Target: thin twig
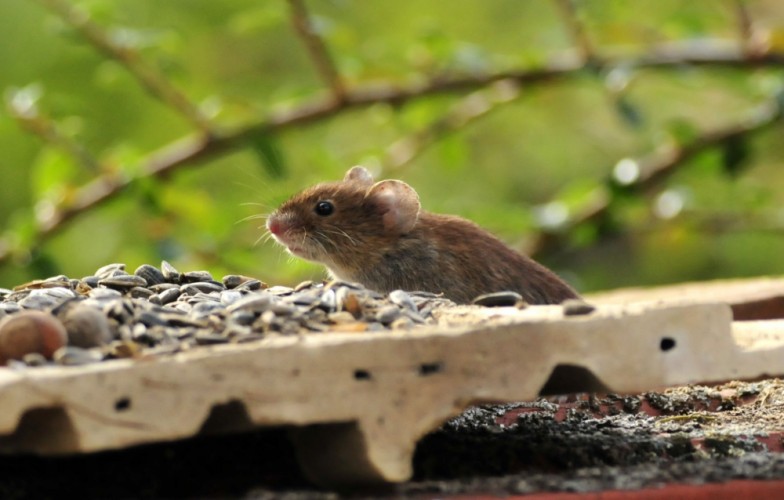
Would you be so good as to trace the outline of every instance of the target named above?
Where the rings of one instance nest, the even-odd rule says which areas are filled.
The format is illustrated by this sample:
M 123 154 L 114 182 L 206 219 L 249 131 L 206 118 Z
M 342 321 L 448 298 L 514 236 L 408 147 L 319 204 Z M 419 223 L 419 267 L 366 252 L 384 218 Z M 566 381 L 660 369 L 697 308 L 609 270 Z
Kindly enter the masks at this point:
M 34 107 L 28 107 L 21 109 L 14 105 L 12 98 L 9 107 L 10 113 L 20 124 L 23 128 L 40 137 L 45 143 L 50 144 L 67 154 L 89 173 L 97 174 L 101 171 L 100 162 L 81 144 L 70 137 L 61 130 L 55 121 Z
M 427 82 L 403 86 L 388 84 L 358 87 L 347 90 L 343 101 L 336 101 L 331 96 L 302 104 L 298 107 L 274 114 L 265 119 L 230 132 L 192 135 L 174 142 L 151 154 L 138 170 L 137 177 L 120 179 L 114 177 L 98 178 L 76 190 L 68 205 L 57 207 L 49 219 L 40 222 L 34 242 L 39 243 L 63 228 L 79 215 L 115 197 L 136 180 L 149 177 L 165 178 L 184 166 L 199 164 L 242 147 L 255 137 L 326 120 L 348 109 L 364 107 L 379 103 L 399 105 L 428 96 L 472 91 L 500 81 L 514 82 L 524 89 L 535 85 L 567 80 L 578 76 L 584 67 L 583 63 L 572 60 L 559 60 L 539 69 L 499 72 L 449 78 L 439 78 Z M 704 44 L 697 48 L 689 45 L 681 46 L 672 44 L 645 57 L 635 60 L 604 61 L 603 67 L 611 68 L 619 64 L 638 69 L 651 68 L 660 70 L 679 69 L 686 65 L 737 68 L 784 66 L 784 54 L 773 52 L 763 53 L 752 59 L 745 58 L 735 50 L 727 50 L 723 44 L 712 49 Z M 0 240 L 0 263 L 11 257 L 7 246 Z
M 517 98 L 520 94 L 520 87 L 515 81 L 507 80 L 501 80 L 487 88 L 476 91 L 463 98 L 444 114 L 425 127 L 395 142 L 387 148 L 385 156 L 381 161 L 382 169 L 382 177 L 391 170 L 398 170 L 409 164 L 429 147 L 451 133 L 464 128 L 469 124 L 487 115 L 501 106 Z
M 96 48 L 121 64 L 148 92 L 180 113 L 192 124 L 205 133 L 210 133 L 211 127 L 209 121 L 193 103 L 188 98 L 172 85 L 168 79 L 143 61 L 139 56 L 138 52 L 128 46 L 118 43 L 98 25 L 91 21 L 88 14 L 71 5 L 67 0 L 37 0 L 66 23 L 78 31 L 82 36 L 86 40 Z
M 579 18 L 578 12 L 573 0 L 554 0 L 568 31 L 574 45 L 578 50 L 581 56 L 583 62 L 587 63 L 596 58 L 596 53 L 583 25 Z
M 774 211 L 765 213 L 739 214 L 732 213 L 720 214 L 713 213 L 703 214 L 698 213 L 693 215 L 691 223 L 698 230 L 704 233 L 715 235 L 719 235 L 742 232 L 752 232 L 760 234 L 765 234 L 780 235 L 784 234 L 784 224 L 780 219 L 779 214 Z
M 304 0 L 289 0 L 291 11 L 291 19 L 296 31 L 302 39 L 314 64 L 325 83 L 331 91 L 334 99 L 339 102 L 345 99 L 345 86 L 322 38 L 319 36 L 305 5 Z
M 611 174 L 605 181 L 606 186 L 620 185 L 630 191 L 649 194 L 659 189 L 662 183 L 676 172 L 684 164 L 702 152 L 740 138 L 759 133 L 770 128 L 782 120 L 782 109 L 778 102 L 774 101 L 763 107 L 753 116 L 743 122 L 719 129 L 703 133 L 690 142 L 681 146 L 673 145 L 641 158 L 624 160 L 632 163 L 637 170 L 637 175 L 628 182 L 621 182 Z M 567 228 L 562 228 L 557 232 L 542 231 L 537 236 L 536 240 L 529 248 L 529 253 L 534 256 L 546 254 L 553 249 L 560 247 L 569 229 L 588 223 L 601 221 L 607 216 L 615 198 L 611 195 L 599 200 L 588 209 L 571 219 Z M 614 189 L 607 189 L 608 193 L 613 193 Z
M 754 24 L 746 5 L 745 0 L 733 0 L 734 8 L 739 36 L 741 45 L 745 54 L 749 56 L 755 55 L 759 49 L 756 44 L 754 28 Z

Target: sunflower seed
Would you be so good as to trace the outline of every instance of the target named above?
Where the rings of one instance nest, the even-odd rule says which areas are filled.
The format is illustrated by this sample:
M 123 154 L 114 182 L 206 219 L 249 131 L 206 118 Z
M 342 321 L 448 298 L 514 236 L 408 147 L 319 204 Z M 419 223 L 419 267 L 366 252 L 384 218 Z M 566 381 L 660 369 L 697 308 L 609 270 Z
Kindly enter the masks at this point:
M 35 366 L 43 366 L 48 364 L 48 360 L 42 354 L 37 352 L 32 352 L 34 353 L 29 353 L 23 356 L 22 361 L 27 365 L 32 367 Z
M 233 341 L 237 343 L 242 343 L 251 342 L 263 339 L 264 335 L 257 333 L 250 333 L 246 335 L 241 335 L 234 338 Z
M 95 272 L 95 276 L 100 279 L 107 278 L 113 275 L 117 271 L 124 271 L 126 267 L 124 263 L 112 263 L 104 266 L 100 268 Z
M 228 318 L 231 323 L 244 326 L 249 326 L 255 321 L 257 316 L 254 313 L 240 310 L 232 313 Z
M 569 316 L 583 315 L 587 315 L 591 313 L 596 310 L 596 307 L 588 303 L 578 299 L 568 299 L 562 303 L 563 311 L 564 315 Z
M 225 287 L 221 284 L 216 282 L 202 281 L 198 281 L 200 282 L 195 282 L 184 285 L 180 288 L 182 293 L 188 295 L 195 295 L 200 292 L 205 293 L 217 292 L 221 292 L 225 290 Z
M 259 280 L 251 279 L 244 282 L 235 288 L 238 290 L 247 291 L 254 291 L 268 288 L 266 284 Z
M 146 287 L 147 283 L 145 279 L 139 276 L 125 274 L 127 275 L 119 275 L 101 279 L 99 285 L 118 290 L 128 290 L 135 287 Z
M 400 308 L 394 305 L 391 305 L 380 308 L 376 313 L 376 321 L 377 321 L 383 324 L 389 324 L 401 316 L 401 312 Z
M 171 289 L 175 289 L 179 290 L 181 285 L 173 283 L 166 282 L 149 286 L 150 290 L 156 293 L 161 293 L 167 290 Z
M 164 283 L 166 279 L 163 273 L 157 268 L 153 266 L 147 264 L 143 264 L 137 268 L 134 272 L 135 275 L 145 279 L 149 285 L 154 285 Z
M 251 279 L 240 275 L 226 275 L 221 280 L 225 287 L 229 289 L 232 289 Z
M 170 288 L 163 291 L 158 294 L 158 296 L 162 305 L 168 304 L 178 299 L 181 295 L 181 291 L 179 287 Z
M 514 306 L 524 301 L 521 295 L 515 292 L 507 291 L 501 291 L 503 292 L 490 293 L 481 295 L 475 298 L 471 303 L 477 305 L 488 307 L 493 307 Z
M 268 309 L 271 302 L 271 297 L 266 293 L 258 294 L 248 295 L 239 300 L 227 307 L 227 311 L 231 312 L 241 310 L 255 312 L 262 312 Z
M 304 281 L 298 284 L 294 289 L 295 292 L 300 292 L 300 291 L 308 289 L 312 287 L 314 283 L 310 280 L 306 281 Z
M 334 324 L 351 323 L 356 322 L 356 318 L 349 312 L 345 311 L 330 313 L 328 316 L 329 321 Z
M 230 339 L 223 335 L 210 332 L 206 331 L 201 331 L 195 335 L 195 339 L 198 345 L 206 345 L 221 344 L 228 343 Z
M 99 276 L 87 276 L 83 278 L 82 278 L 81 282 L 87 285 L 91 288 L 95 288 L 98 287 L 98 284 L 101 278 L 97 277 Z
M 93 288 L 89 293 L 89 297 L 98 299 L 117 298 L 122 297 L 122 293 L 117 290 L 112 289 L 108 288 Z
M 225 290 L 220 293 L 220 301 L 223 305 L 227 306 L 232 304 L 238 301 L 243 297 L 242 293 L 235 290 Z
M 78 347 L 68 346 L 63 346 L 54 353 L 53 358 L 55 363 L 66 366 L 75 366 L 95 363 L 101 361 L 103 357 L 99 352 Z
M 135 287 L 130 290 L 129 295 L 133 298 L 139 298 L 148 299 L 156 294 L 151 290 L 147 288 L 139 287 Z
M 204 282 L 213 281 L 212 274 L 207 271 L 191 271 L 183 274 L 181 279 L 183 283 L 189 283 Z
M 29 296 L 47 296 L 52 298 L 56 300 L 63 300 L 73 298 L 77 296 L 75 292 L 69 288 L 63 287 L 51 287 L 53 288 L 34 289 L 29 292 Z
M 269 335 L 291 335 L 332 331 L 357 332 L 412 328 L 433 320 L 429 312 L 452 302 L 433 294 L 398 290 L 386 295 L 364 288 L 360 285 L 336 280 L 328 283 L 305 281 L 292 288 L 284 286 L 270 287 L 256 279 L 238 275 L 227 275 L 218 283 L 207 271 L 179 272 L 164 260 L 159 268 L 144 264 L 128 275 L 123 264 L 111 264 L 80 280 L 61 275 L 28 283 L 12 290 L 0 288 L 0 317 L 16 314 L 25 309 L 51 310 L 66 326 L 71 350 L 62 350 L 56 362 L 62 365 L 84 364 L 102 359 L 133 358 L 177 352 L 211 344 L 257 340 Z M 31 359 L 28 363 L 17 362 L 18 368 L 38 366 L 42 360 Z
M 216 302 L 200 302 L 194 305 L 191 311 L 192 318 L 200 319 L 204 319 L 214 312 L 225 309 L 222 303 Z
M 402 316 L 393 321 L 389 326 L 394 330 L 400 330 L 404 329 L 406 330 L 411 328 L 414 326 L 414 322 L 409 318 L 405 316 Z
M 180 283 L 182 276 L 182 274 L 168 262 L 164 260 L 161 264 L 161 270 L 164 277 L 168 282 L 173 283 Z
M 417 308 L 409 294 L 401 290 L 395 290 L 389 293 L 389 298 L 392 303 L 402 307 L 407 308 L 413 311 L 417 311 Z
M 42 310 L 54 307 L 58 304 L 58 300 L 48 295 L 30 295 L 18 301 L 18 304 L 25 309 Z

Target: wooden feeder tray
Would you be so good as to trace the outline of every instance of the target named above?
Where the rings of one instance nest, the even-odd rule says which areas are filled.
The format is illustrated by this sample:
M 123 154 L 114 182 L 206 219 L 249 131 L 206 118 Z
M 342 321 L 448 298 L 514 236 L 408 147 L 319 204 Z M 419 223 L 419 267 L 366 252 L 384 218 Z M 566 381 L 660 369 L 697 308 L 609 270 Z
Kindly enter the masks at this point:
M 312 334 L 264 339 L 254 343 L 207 347 L 173 355 L 129 360 L 118 360 L 77 367 L 46 367 L 18 370 L 0 368 L 0 452 L 51 455 L 85 453 L 190 437 L 203 433 L 243 431 L 259 427 L 288 426 L 305 474 L 318 484 L 333 485 L 406 481 L 412 474 L 412 457 L 417 441 L 449 418 L 477 403 L 529 401 L 544 393 L 591 391 L 634 393 L 678 385 L 784 375 L 784 321 L 732 322 L 732 310 L 728 304 L 648 305 L 601 305 L 591 314 L 567 317 L 560 306 L 508 308 L 453 307 L 438 311 L 439 325 L 405 332 Z

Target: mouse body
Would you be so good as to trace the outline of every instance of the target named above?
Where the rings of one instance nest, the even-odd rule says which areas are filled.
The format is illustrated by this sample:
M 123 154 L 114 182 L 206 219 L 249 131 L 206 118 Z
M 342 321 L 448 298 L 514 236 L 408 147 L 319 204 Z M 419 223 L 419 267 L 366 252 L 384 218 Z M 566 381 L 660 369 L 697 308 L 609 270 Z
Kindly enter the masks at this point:
M 285 246 L 292 255 L 324 264 L 334 278 L 360 283 L 366 287 L 384 293 L 397 289 L 439 293 L 458 303 L 469 303 L 480 294 L 503 291 L 516 291 L 530 304 L 555 304 L 580 296 L 570 286 L 549 269 L 510 248 L 497 238 L 471 221 L 455 216 L 432 213 L 422 210 L 417 192 L 407 184 L 398 180 L 375 181 L 365 168 L 357 166 L 350 169 L 342 181 L 319 184 L 305 190 L 284 203 L 267 218 L 267 228 L 277 242 Z

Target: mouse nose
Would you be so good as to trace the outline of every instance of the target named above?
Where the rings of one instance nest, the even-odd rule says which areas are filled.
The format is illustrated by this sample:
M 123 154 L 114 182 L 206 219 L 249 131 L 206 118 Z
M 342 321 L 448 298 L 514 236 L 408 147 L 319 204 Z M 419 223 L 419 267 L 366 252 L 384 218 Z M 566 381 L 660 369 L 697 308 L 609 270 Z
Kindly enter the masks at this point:
M 273 215 L 268 218 L 266 225 L 270 233 L 276 236 L 280 236 L 287 232 L 291 227 L 291 223 L 288 217 L 284 216 L 277 215 Z
M 281 224 L 279 220 L 275 218 L 269 218 L 267 221 L 267 229 L 274 235 L 280 235 L 282 228 Z

